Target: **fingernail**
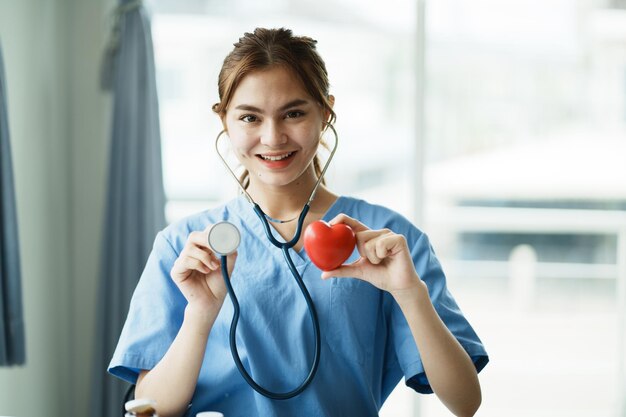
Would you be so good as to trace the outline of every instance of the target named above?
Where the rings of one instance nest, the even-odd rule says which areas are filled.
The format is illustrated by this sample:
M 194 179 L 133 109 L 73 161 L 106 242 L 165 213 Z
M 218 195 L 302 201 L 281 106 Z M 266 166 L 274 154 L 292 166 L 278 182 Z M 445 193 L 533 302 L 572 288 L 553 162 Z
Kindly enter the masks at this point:
M 219 266 L 215 261 L 211 261 L 210 264 L 212 268 L 213 269 L 217 269 Z

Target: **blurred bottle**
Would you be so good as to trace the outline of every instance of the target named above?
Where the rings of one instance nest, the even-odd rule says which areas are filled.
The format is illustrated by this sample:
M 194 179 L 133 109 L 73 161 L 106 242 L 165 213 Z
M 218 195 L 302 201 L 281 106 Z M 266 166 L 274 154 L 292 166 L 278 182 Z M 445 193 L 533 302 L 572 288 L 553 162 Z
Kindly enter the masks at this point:
M 135 399 L 125 403 L 125 408 L 127 412 L 124 417 L 158 417 L 156 410 L 156 403 L 154 400 L 146 399 Z

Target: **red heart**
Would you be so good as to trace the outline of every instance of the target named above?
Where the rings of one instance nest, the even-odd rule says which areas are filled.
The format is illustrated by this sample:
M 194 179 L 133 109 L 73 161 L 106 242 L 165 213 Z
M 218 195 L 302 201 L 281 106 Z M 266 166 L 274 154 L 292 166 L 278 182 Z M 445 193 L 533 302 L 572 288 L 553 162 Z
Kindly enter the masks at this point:
M 319 220 L 311 223 L 306 229 L 304 233 L 304 247 L 309 257 L 314 264 L 323 271 L 328 271 L 336 269 L 343 264 L 343 262 L 349 258 L 353 251 L 356 243 L 355 235 L 352 229 L 347 225 L 342 223 L 331 226 L 326 222 Z

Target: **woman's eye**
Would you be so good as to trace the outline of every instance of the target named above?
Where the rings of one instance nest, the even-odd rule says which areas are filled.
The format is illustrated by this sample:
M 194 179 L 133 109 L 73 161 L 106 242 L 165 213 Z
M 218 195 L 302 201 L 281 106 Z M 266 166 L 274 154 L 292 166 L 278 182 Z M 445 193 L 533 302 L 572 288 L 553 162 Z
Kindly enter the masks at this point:
M 291 111 L 286 114 L 286 118 L 297 118 L 302 116 L 305 114 L 301 111 L 297 110 L 293 111 Z
M 251 123 L 256 121 L 257 120 L 256 116 L 250 115 L 245 115 L 241 117 L 240 116 L 240 120 L 246 123 Z

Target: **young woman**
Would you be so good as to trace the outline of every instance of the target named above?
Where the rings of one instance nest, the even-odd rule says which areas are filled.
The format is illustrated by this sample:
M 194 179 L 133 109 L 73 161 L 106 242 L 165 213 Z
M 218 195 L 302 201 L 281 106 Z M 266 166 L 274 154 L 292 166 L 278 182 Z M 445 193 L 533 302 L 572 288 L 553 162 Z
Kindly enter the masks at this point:
M 321 329 L 320 367 L 310 385 L 300 394 L 290 399 L 274 400 L 255 392 L 239 373 L 231 355 L 228 336 L 234 309 L 221 273 L 219 256 L 211 250 L 207 241 L 211 225 L 227 219 L 241 230 L 241 243 L 236 253 L 228 256 L 229 273 L 242 310 L 237 333 L 237 345 L 243 364 L 255 381 L 273 392 L 289 392 L 306 378 L 315 350 L 314 332 L 305 302 L 280 251 L 269 242 L 249 200 L 241 196 L 222 206 L 194 215 L 166 228 L 156 236 L 154 248 L 133 297 L 127 321 L 108 371 L 136 384 L 136 397 L 156 399 L 161 417 L 191 415 L 204 410 L 221 411 L 226 416 L 376 416 L 383 402 L 403 376 L 407 385 L 421 393 L 435 393 L 456 416 L 473 416 L 482 401 L 477 372 L 489 362 L 486 351 L 447 289 L 444 274 L 425 234 L 392 210 L 350 197 L 336 195 L 322 184 L 317 192 L 303 226 L 317 220 L 348 224 L 356 234 L 357 247 L 350 259 L 337 270 L 322 272 L 309 260 L 301 238 L 289 252 L 313 299 Z M 219 102 L 214 106 L 235 154 L 247 172 L 242 179 L 247 192 L 273 221 L 273 230 L 288 241 L 293 236 L 298 217 L 320 175 L 320 163 L 316 157 L 322 134 L 335 119 L 326 68 L 311 38 L 293 36 L 290 30 L 257 29 L 243 36 L 225 60 L 219 78 Z

